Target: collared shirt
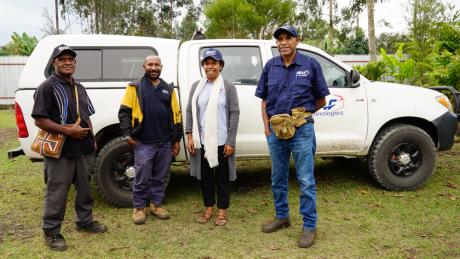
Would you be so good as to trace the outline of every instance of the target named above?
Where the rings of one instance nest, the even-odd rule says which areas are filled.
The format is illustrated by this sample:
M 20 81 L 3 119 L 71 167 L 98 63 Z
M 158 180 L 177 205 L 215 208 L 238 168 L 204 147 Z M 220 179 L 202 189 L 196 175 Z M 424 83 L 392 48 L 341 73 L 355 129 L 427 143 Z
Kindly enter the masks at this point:
M 34 104 L 31 116 L 34 118 L 44 117 L 49 119 L 58 124 L 74 124 L 78 118 L 74 86 L 77 87 L 79 102 L 79 111 L 81 120 L 80 125 L 83 129 L 89 127 L 90 121 L 90 116 L 96 112 L 85 89 L 80 83 L 76 82 L 72 78 L 72 83 L 68 81 L 59 75 L 53 74 L 38 87 L 34 95 Z M 82 140 L 68 137 L 65 142 L 61 154 L 62 157 L 71 158 L 89 154 L 94 150 L 94 136 L 90 134 Z
M 227 119 L 227 111 L 225 89 L 223 83 L 219 91 L 219 95 L 217 107 L 217 140 L 218 146 L 225 145 L 227 138 L 228 134 Z M 212 82 L 207 81 L 203 87 L 197 99 L 197 104 L 199 119 L 198 117 L 199 122 L 200 142 L 204 145 L 205 136 L 206 114 L 208 106 L 208 102 L 214 85 Z
M 158 86 L 152 85 L 145 75 L 141 80 L 142 104 L 143 117 L 141 130 L 134 136 L 143 143 L 150 144 L 170 142 L 173 134 L 171 99 L 171 94 L 168 90 L 168 86 L 162 80 Z
M 304 107 L 306 111 L 314 112 L 316 105 L 316 100 L 324 97 L 330 94 L 319 63 L 314 59 L 296 52 L 293 63 L 286 67 L 283 62 L 281 56 L 275 57 L 269 60 L 265 66 L 260 78 L 255 94 L 259 98 L 266 100 L 266 109 L 268 116 L 286 113 L 291 114 L 291 109 L 300 107 Z

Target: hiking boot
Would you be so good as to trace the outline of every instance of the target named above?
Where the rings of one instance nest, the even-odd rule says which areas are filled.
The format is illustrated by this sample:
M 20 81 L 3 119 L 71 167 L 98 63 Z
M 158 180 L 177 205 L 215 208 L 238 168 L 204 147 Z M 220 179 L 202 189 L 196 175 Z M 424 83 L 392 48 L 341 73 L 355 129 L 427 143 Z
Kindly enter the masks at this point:
M 107 231 L 108 230 L 106 225 L 98 223 L 98 221 L 91 221 L 89 224 L 82 226 L 77 225 L 76 227 L 77 231 L 91 233 L 102 233 Z
M 138 225 L 140 224 L 144 224 L 146 222 L 146 218 L 144 208 L 134 208 L 132 217 L 133 219 L 133 223 Z
M 150 213 L 157 217 L 158 219 L 162 219 L 162 220 L 171 218 L 167 210 L 160 206 L 158 206 L 152 203 L 150 203 Z
M 298 246 L 302 248 L 307 248 L 312 246 L 315 239 L 316 231 L 317 230 L 308 230 L 304 229 L 302 233 L 299 241 Z
M 275 219 L 269 222 L 262 225 L 262 231 L 265 233 L 269 233 L 277 231 L 283 228 L 286 228 L 291 226 L 291 223 L 289 218 L 285 219 L 281 219 L 275 218 Z
M 60 234 L 56 234 L 58 235 L 48 235 L 50 236 L 45 235 L 45 243 L 51 250 L 58 251 L 63 251 L 67 249 L 67 245 L 65 240 L 63 236 Z

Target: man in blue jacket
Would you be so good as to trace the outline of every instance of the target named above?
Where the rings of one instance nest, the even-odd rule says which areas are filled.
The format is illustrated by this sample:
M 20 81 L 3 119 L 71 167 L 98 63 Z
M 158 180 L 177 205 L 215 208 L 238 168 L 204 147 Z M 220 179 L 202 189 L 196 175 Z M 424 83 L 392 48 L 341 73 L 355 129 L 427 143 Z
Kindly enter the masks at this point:
M 274 31 L 274 36 L 280 55 L 269 60 L 265 66 L 260 78 L 255 95 L 262 99 L 262 114 L 264 126 L 272 162 L 272 190 L 276 214 L 275 219 L 261 226 L 264 233 L 270 233 L 290 226 L 288 199 L 289 161 L 292 152 L 294 158 L 297 176 L 300 187 L 300 213 L 303 218 L 303 230 L 298 245 L 305 248 L 311 246 L 315 238 L 317 217 L 316 204 L 316 188 L 314 176 L 314 157 L 316 145 L 312 114 L 325 105 L 325 98 L 329 93 L 320 65 L 315 59 L 303 55 L 295 50 L 300 40 L 296 31 L 290 24 L 286 24 Z

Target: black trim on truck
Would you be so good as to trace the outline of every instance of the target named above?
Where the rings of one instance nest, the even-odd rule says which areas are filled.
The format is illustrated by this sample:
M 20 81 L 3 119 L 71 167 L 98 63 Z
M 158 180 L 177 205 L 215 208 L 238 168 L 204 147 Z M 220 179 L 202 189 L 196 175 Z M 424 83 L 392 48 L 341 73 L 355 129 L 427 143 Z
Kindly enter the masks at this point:
M 456 132 L 457 130 L 458 116 L 452 112 L 447 112 L 442 115 L 436 119 L 431 122 L 435 125 L 438 137 L 438 150 L 441 151 L 450 149 L 453 146 Z

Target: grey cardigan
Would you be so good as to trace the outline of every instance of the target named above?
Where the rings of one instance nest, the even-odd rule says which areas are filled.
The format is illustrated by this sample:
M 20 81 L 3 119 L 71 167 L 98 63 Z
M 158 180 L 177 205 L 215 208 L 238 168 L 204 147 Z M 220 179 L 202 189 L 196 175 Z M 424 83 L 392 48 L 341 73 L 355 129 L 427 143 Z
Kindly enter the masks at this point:
M 224 85 L 226 98 L 227 112 L 227 120 L 228 134 L 226 144 L 235 147 L 236 145 L 236 138 L 240 112 L 239 109 L 239 103 L 236 88 L 232 83 L 224 79 Z M 199 80 L 193 84 L 189 94 L 189 98 L 186 110 L 186 122 L 185 133 L 192 133 L 193 126 L 192 111 L 192 99 L 195 91 L 199 82 Z M 199 180 L 201 180 L 201 149 L 196 149 L 196 155 L 190 155 L 190 175 L 195 177 Z M 232 181 L 236 180 L 235 154 L 228 158 L 229 166 L 229 180 Z

